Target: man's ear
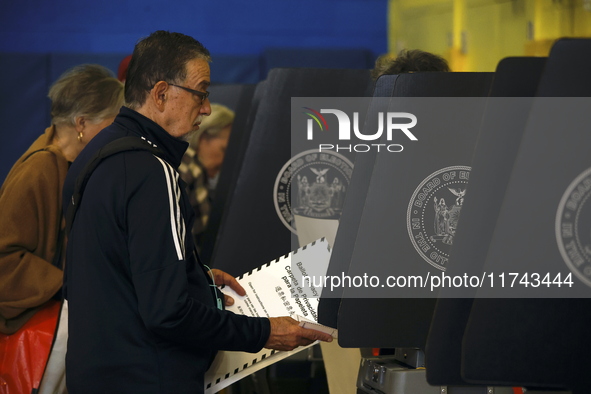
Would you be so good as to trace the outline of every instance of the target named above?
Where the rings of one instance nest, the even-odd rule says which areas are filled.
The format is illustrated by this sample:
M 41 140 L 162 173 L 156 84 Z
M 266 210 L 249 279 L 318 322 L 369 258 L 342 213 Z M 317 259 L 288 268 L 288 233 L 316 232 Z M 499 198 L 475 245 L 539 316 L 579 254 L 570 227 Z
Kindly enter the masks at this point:
M 151 99 L 155 106 L 160 112 L 164 111 L 165 105 L 168 98 L 169 92 L 169 84 L 163 81 L 158 81 L 149 93 Z

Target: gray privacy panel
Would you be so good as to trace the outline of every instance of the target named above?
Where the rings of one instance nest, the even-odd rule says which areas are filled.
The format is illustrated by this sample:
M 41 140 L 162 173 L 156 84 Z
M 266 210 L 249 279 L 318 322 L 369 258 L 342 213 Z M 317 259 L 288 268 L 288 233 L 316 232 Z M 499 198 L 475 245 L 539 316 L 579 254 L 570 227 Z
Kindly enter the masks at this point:
M 400 249 L 408 246 L 402 241 L 408 241 L 406 226 L 406 208 L 408 200 L 404 203 L 398 200 L 403 193 L 411 195 L 422 179 L 437 169 L 464 163 L 470 166 L 478 129 L 476 123 L 480 121 L 481 113 L 473 113 L 471 121 L 464 122 L 468 127 L 459 127 L 459 135 L 438 135 L 433 124 L 423 129 L 423 139 L 427 144 L 408 145 L 408 151 L 398 156 L 378 155 L 359 227 L 354 250 L 350 258 L 351 263 L 348 272 L 350 276 L 361 274 L 368 269 L 368 262 L 379 262 L 390 257 L 401 263 L 400 267 L 413 263 L 427 265 L 416 253 L 414 249 Z M 357 298 L 345 289 L 338 316 L 339 344 L 344 347 L 413 347 L 424 348 L 435 301 L 427 298 Z M 401 98 L 406 97 L 483 97 L 488 95 L 493 73 L 418 73 L 399 75 L 392 96 Z M 379 227 L 381 231 L 377 234 L 376 223 L 382 223 Z M 441 147 L 450 147 L 447 155 Z M 421 156 L 430 158 L 419 163 Z M 455 138 L 461 139 L 457 145 Z M 347 230 L 339 227 L 339 232 Z M 389 225 L 383 225 L 385 219 Z
M 462 275 L 467 272 L 480 275 L 502 201 L 524 129 L 528 118 L 531 101 L 519 98 L 535 96 L 546 58 L 504 58 L 497 66 L 492 84 L 490 97 L 494 97 L 487 106 L 474 157 L 468 191 L 469 195 L 463 204 L 461 222 L 458 227 L 452 248 L 447 274 L 451 276 Z M 440 298 L 437 303 L 431 324 L 425 354 L 428 381 L 434 385 L 467 385 L 460 375 L 461 367 L 462 338 L 473 302 L 473 298 Z M 500 309 L 506 300 L 498 300 Z M 499 101 L 499 97 L 512 98 L 503 101 Z
M 587 148 L 590 143 L 588 129 L 588 107 L 575 99 L 539 100 L 532 108 L 499 215 L 484 268 L 508 272 L 521 270 L 525 267 L 536 267 L 537 272 L 570 272 L 558 248 L 561 231 L 556 232 L 556 225 L 562 220 L 559 214 L 562 199 L 578 176 L 591 166 Z M 588 392 L 590 381 L 586 372 L 591 365 L 588 352 L 591 347 L 591 338 L 588 334 L 588 312 L 591 307 L 590 299 L 539 298 L 506 300 L 500 309 L 498 300 L 474 299 L 463 341 L 462 360 L 462 375 L 466 381 L 549 388 L 568 388 L 577 393 Z M 551 50 L 538 90 L 539 97 L 587 97 L 591 95 L 591 75 L 588 70 L 591 59 L 591 40 L 577 39 L 559 40 Z M 575 286 L 585 292 L 585 285 L 573 274 Z M 585 228 L 591 227 L 588 215 L 583 215 L 581 225 Z M 555 286 L 547 290 L 554 297 L 560 296 L 560 290 Z M 516 354 L 520 357 L 505 357 Z
M 224 210 L 239 173 L 245 150 L 244 146 L 248 141 L 260 99 L 264 95 L 265 82 L 261 81 L 256 86 L 248 84 L 242 85 L 220 85 L 212 86 L 211 90 L 214 97 L 214 102 L 218 102 L 216 96 L 220 96 L 219 102 L 232 108 L 235 112 L 235 117 L 220 173 L 215 195 L 211 203 L 211 209 L 207 225 L 199 241 L 200 257 L 206 264 L 210 263 L 217 238 L 218 231 L 222 220 Z
M 339 229 L 335 238 L 327 275 L 331 276 L 340 274 L 348 271 L 351 257 L 353 252 L 365 199 L 378 151 L 374 150 L 363 154 L 356 155 L 354 167 L 348 191 L 345 198 L 342 214 L 339 223 Z M 341 302 L 342 291 L 325 288 L 322 293 L 326 296 L 320 298 L 318 308 L 318 319 L 320 323 L 332 327 L 337 327 L 338 319 L 338 313 Z M 393 93 L 397 75 L 384 75 L 377 80 L 374 88 L 373 97 L 390 97 Z M 387 101 L 374 99 L 370 102 L 366 119 L 365 130 L 375 130 L 374 123 L 378 112 L 387 110 L 387 108 L 382 108 Z
M 248 141 L 243 141 L 243 158 L 225 207 L 211 261 L 213 266 L 237 276 L 249 271 L 290 252 L 297 240 L 292 240 L 293 234 L 282 222 L 275 208 L 273 197 L 274 184 L 281 169 L 291 158 L 291 126 L 290 113 L 291 97 L 351 97 L 362 96 L 367 92 L 370 81 L 368 70 L 325 69 L 305 69 L 274 69 L 269 74 L 265 91 L 259 102 Z

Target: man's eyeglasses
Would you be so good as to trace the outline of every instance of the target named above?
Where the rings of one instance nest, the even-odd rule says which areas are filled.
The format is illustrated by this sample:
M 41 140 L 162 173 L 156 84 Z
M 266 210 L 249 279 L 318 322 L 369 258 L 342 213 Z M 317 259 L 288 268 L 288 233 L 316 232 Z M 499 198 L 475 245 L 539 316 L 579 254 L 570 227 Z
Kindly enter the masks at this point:
M 203 92 L 195 90 L 182 86 L 169 83 L 170 86 L 172 86 L 180 88 L 197 96 L 203 101 L 204 101 L 208 98 L 210 93 L 209 91 Z

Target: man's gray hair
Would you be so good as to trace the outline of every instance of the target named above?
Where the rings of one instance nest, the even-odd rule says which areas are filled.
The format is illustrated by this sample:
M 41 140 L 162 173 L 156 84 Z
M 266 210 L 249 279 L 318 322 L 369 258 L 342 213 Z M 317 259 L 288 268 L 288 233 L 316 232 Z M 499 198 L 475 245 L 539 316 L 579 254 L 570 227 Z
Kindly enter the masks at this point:
M 208 50 L 198 41 L 187 35 L 160 30 L 141 40 L 135 46 L 128 68 L 125 89 L 125 99 L 127 107 L 134 109 L 141 107 L 145 102 L 149 91 L 160 81 L 177 84 L 184 82 L 187 76 L 186 64 L 191 60 L 199 58 L 210 62 L 211 58 Z

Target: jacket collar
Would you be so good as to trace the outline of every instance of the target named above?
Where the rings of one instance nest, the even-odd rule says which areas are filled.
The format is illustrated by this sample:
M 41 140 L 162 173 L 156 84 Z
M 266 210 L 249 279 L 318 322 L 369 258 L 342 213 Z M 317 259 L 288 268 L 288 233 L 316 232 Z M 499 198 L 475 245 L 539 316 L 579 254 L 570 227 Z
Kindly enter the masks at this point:
M 114 122 L 129 130 L 132 133 L 140 137 L 144 137 L 150 143 L 164 152 L 165 158 L 172 165 L 176 168 L 179 167 L 182 158 L 189 144 L 172 136 L 158 124 L 141 114 L 133 110 L 126 107 L 122 107 Z

